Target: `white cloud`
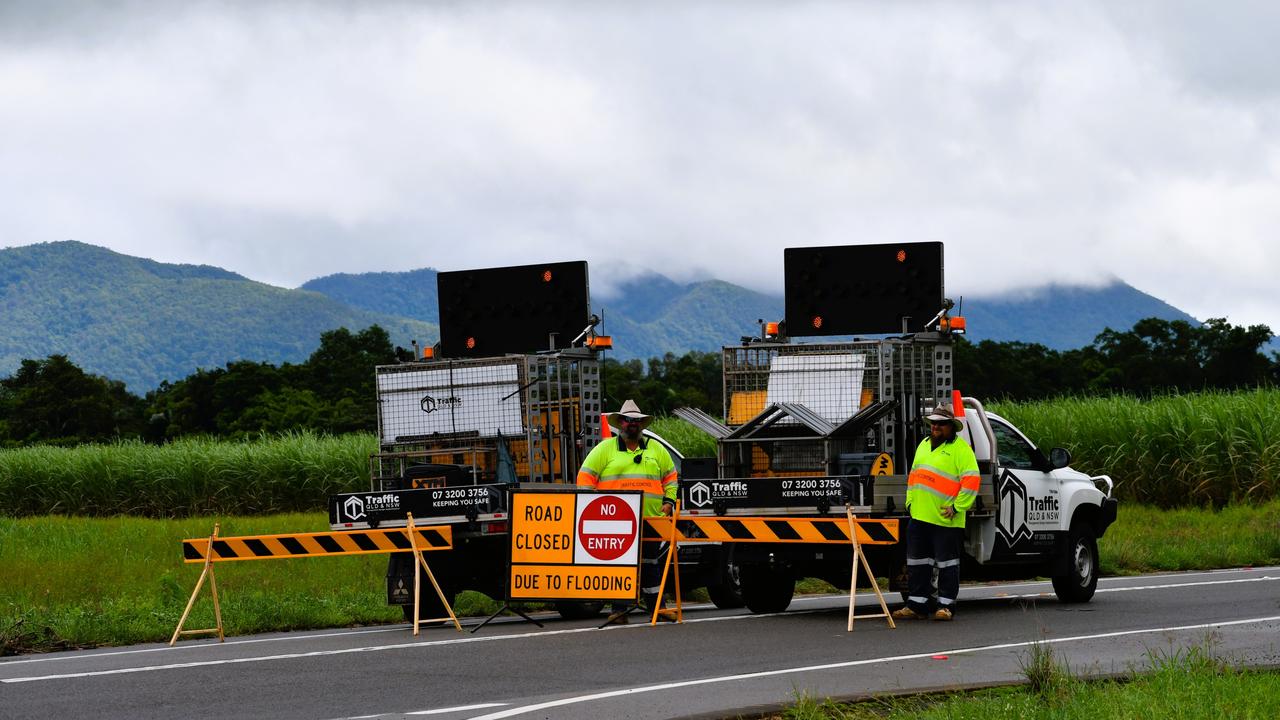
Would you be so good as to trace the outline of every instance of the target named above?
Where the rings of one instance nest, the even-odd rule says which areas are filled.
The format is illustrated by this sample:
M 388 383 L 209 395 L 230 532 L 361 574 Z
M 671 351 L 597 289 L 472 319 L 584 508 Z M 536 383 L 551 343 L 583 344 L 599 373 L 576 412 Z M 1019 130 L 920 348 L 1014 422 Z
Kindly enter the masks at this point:
M 330 272 L 481 266 L 587 258 L 599 289 L 646 267 L 680 279 L 713 276 L 774 291 L 780 289 L 782 247 L 933 239 L 947 242 L 949 289 L 971 295 L 1058 282 L 1097 283 L 1116 275 L 1201 317 L 1279 324 L 1264 298 L 1280 265 L 1272 238 L 1280 224 L 1280 95 L 1264 27 L 1275 27 L 1271 5 L 1234 5 L 1208 16 L 1195 5 L 892 3 L 440 3 L 273 2 L 269 3 L 14 5 L 0 17 L 1 244 L 72 238 L 162 260 L 213 264 L 287 287 Z

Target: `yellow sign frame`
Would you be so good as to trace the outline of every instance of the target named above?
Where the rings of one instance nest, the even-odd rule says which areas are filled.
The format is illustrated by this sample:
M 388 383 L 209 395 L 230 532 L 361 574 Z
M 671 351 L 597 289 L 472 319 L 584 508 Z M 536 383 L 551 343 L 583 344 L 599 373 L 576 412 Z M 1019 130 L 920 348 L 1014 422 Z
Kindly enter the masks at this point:
M 636 518 L 634 543 L 635 563 L 617 564 L 588 563 L 577 557 L 578 533 L 577 515 L 581 505 L 601 496 L 625 496 L 639 500 L 643 493 L 622 491 L 610 492 L 568 492 L 553 490 L 513 490 L 510 494 L 510 525 L 509 554 L 506 602 L 605 601 L 639 601 L 641 551 L 643 520 L 639 502 L 634 503 Z

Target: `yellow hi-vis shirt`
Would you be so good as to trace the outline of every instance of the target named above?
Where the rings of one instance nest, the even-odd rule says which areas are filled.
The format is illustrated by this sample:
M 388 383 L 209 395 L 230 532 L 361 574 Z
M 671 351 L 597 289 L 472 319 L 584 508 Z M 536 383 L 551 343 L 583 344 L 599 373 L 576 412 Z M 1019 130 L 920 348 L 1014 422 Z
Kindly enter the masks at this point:
M 930 438 L 926 437 L 917 448 L 908 482 L 906 501 L 912 519 L 946 527 L 965 528 L 966 511 L 974 504 L 980 485 L 980 475 L 974 452 L 963 438 L 958 437 L 933 449 Z M 951 519 L 942 518 L 941 509 L 945 506 L 951 506 L 957 511 Z
M 659 443 L 643 438 L 636 450 L 628 450 L 622 436 L 603 440 L 588 454 L 578 474 L 576 483 L 579 488 L 605 491 L 638 490 L 643 491 L 642 516 L 660 516 L 664 499 L 676 500 L 678 491 L 677 475 L 673 460 L 665 447 Z

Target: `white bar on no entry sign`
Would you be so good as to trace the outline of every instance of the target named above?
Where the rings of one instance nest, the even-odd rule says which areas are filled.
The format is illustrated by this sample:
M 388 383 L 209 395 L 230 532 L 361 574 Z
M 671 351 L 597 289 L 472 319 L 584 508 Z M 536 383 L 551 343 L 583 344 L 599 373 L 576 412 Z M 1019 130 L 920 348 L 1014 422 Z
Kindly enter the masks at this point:
M 634 522 L 628 521 L 584 520 L 582 526 L 582 534 L 630 535 L 634 533 Z

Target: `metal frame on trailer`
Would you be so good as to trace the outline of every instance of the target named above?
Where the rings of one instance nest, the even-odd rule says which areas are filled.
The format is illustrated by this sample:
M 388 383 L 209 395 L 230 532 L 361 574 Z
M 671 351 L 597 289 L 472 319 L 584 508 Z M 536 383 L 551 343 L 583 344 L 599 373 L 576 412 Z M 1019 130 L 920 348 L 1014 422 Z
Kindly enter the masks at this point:
M 913 421 L 929 406 L 950 397 L 953 384 L 953 352 L 949 340 L 918 335 L 911 339 L 897 338 L 820 343 L 761 342 L 723 348 L 724 425 L 735 430 L 755 421 L 772 405 L 785 403 L 805 410 L 831 426 L 837 426 L 874 402 L 892 400 L 899 402 L 900 410 L 882 418 L 874 425 L 874 446 L 866 449 L 891 453 L 898 468 L 910 463 L 909 453 L 921 434 Z M 781 441 L 783 428 L 805 430 L 797 440 L 816 440 L 818 422 L 806 422 L 802 416 L 776 421 Z M 804 468 L 796 467 L 784 472 L 832 475 L 829 456 Z M 737 473 L 722 473 L 720 477 L 742 477 Z M 722 467 L 728 460 L 721 452 Z
M 504 444 L 512 459 L 514 475 L 523 481 L 571 484 L 591 441 L 600 434 L 601 392 L 600 362 L 588 349 L 568 349 L 557 352 L 478 359 L 446 360 L 379 366 L 376 371 L 380 451 L 371 457 L 371 489 L 375 491 L 407 489 L 406 473 L 411 466 L 430 462 L 469 467 L 469 485 L 501 482 L 498 471 L 500 448 Z

